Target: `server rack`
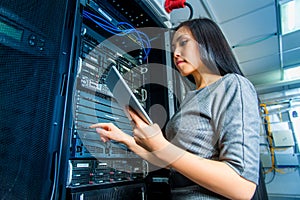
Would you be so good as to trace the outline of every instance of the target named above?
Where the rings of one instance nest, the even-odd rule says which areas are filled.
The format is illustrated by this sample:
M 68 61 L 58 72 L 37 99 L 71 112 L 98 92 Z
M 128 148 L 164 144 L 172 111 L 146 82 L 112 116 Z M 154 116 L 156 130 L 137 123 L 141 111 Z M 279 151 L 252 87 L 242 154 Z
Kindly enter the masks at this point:
M 132 128 L 129 121 L 124 112 L 119 106 L 107 86 L 105 80 L 109 68 L 113 65 L 119 70 L 143 107 L 150 112 L 150 116 L 154 117 L 158 114 L 151 112 L 152 105 L 162 105 L 168 119 L 170 115 L 170 108 L 169 103 L 173 101 L 169 94 L 170 86 L 167 78 L 168 70 L 165 66 L 170 52 L 166 50 L 166 39 L 169 33 L 163 28 L 160 33 L 149 31 L 149 28 L 166 26 L 155 17 L 138 1 L 127 2 L 115 0 L 81 0 L 76 14 L 74 42 L 76 40 L 75 71 L 75 78 L 72 95 L 72 102 L 70 119 L 68 123 L 70 128 L 65 135 L 69 135 L 69 156 L 66 160 L 68 167 L 65 171 L 65 195 L 67 199 L 145 199 L 147 195 L 147 185 L 146 178 L 152 170 L 153 166 L 132 152 L 123 145 L 112 141 L 103 144 L 95 130 L 88 128 L 91 124 L 102 122 L 112 122 L 128 134 L 132 135 Z

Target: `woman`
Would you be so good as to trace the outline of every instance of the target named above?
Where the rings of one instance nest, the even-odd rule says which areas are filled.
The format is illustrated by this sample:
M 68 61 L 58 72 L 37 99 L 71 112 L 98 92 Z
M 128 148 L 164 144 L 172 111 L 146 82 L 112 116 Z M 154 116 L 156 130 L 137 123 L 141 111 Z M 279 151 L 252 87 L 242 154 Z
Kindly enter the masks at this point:
M 172 199 L 249 199 L 253 196 L 258 182 L 259 162 L 259 128 L 260 121 L 257 97 L 254 87 L 242 74 L 226 40 L 218 26 L 212 21 L 208 19 L 195 19 L 181 23 L 174 33 L 172 43 L 174 63 L 182 76 L 193 76 L 196 88 L 188 92 L 179 109 L 167 124 L 166 131 L 166 140 L 157 124 L 149 126 L 133 112 L 129 110 L 132 119 L 135 124 L 133 137 L 129 136 L 112 124 L 103 123 L 92 125 L 100 135 L 101 139 L 105 142 L 111 139 L 125 144 L 130 149 L 145 159 L 157 165 L 170 168 L 172 172 L 170 178 Z

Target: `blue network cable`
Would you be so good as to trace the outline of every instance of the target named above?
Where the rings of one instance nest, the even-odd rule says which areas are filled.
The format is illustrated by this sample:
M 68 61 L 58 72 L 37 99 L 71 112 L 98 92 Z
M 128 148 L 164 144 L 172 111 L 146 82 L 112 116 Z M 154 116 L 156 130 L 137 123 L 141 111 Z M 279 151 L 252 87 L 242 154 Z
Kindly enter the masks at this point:
M 119 22 L 117 26 L 125 25 L 129 27 L 130 28 L 125 31 L 125 32 L 129 34 L 134 33 L 132 34 L 136 34 L 136 36 L 139 40 L 140 41 L 146 55 L 148 56 L 149 53 L 151 48 L 150 40 L 148 36 L 144 33 L 140 31 L 139 31 L 136 29 L 130 24 L 126 22 Z M 144 45 L 145 42 L 145 47 Z M 144 38 L 146 39 L 143 39 Z
M 146 60 L 150 52 L 151 48 L 150 40 L 148 36 L 144 33 L 136 29 L 130 24 L 126 22 L 119 22 L 116 27 L 114 25 L 103 18 L 99 16 L 93 14 L 86 11 L 83 11 L 83 17 L 89 19 L 95 23 L 106 31 L 114 35 L 122 36 L 129 35 L 134 35 L 140 43 L 140 44 L 142 47 L 145 54 L 144 60 L 145 58 Z M 123 29 L 125 30 L 118 28 L 121 26 L 128 26 L 128 29 Z

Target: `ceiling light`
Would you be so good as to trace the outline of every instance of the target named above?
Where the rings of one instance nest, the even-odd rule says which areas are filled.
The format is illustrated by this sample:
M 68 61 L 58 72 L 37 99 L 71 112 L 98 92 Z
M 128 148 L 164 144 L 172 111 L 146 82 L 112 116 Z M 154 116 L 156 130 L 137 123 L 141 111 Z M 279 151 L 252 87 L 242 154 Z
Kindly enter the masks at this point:
M 284 79 L 287 80 L 291 80 L 300 79 L 300 66 L 296 66 L 298 67 L 288 68 L 284 69 Z
M 281 30 L 283 35 L 288 33 L 293 32 L 300 29 L 300 19 L 299 21 L 300 16 L 300 12 L 298 12 L 300 9 L 300 0 L 292 0 L 280 4 L 281 16 Z

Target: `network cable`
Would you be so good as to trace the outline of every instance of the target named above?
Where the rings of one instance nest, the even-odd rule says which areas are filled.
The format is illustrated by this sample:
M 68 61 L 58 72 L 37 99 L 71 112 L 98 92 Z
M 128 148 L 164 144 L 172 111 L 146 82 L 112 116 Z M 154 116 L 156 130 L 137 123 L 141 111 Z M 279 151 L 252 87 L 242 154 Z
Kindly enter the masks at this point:
M 119 22 L 116 26 L 109 22 L 105 19 L 97 15 L 95 15 L 87 11 L 83 11 L 83 17 L 84 17 L 92 21 L 106 31 L 114 35 L 121 36 L 129 35 L 137 37 L 137 41 L 134 41 L 140 44 L 145 54 L 144 60 L 147 59 L 151 49 L 151 46 L 149 37 L 144 33 L 140 31 L 135 28 L 130 24 L 126 22 Z M 124 26 L 128 26 L 128 28 L 120 29 L 121 25 L 124 28 Z

